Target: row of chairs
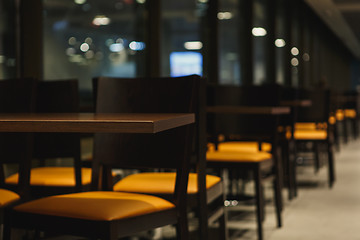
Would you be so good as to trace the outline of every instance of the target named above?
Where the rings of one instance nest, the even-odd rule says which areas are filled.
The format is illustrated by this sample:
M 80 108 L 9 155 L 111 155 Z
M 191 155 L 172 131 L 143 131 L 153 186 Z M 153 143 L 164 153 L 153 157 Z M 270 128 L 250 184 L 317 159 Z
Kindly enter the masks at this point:
M 300 153 L 306 149 L 302 147 L 314 146 L 310 149 L 314 154 L 315 167 L 320 168 L 320 151 L 324 150 L 327 157 L 328 175 L 328 183 L 331 188 L 335 181 L 335 172 L 333 148 L 334 141 L 333 128 L 328 122 L 330 111 L 330 91 L 323 89 L 308 90 L 302 89 L 289 89 L 276 85 L 265 85 L 263 86 L 216 86 L 209 90 L 209 105 L 228 106 L 291 106 L 291 113 L 282 116 L 269 113 L 262 115 L 250 111 L 246 114 L 238 112 L 234 109 L 225 111 L 221 114 L 216 113 L 209 116 L 208 122 L 210 135 L 212 143 L 207 154 L 207 163 L 209 167 L 226 168 L 238 175 L 241 170 L 246 173 L 250 171 L 255 182 L 255 191 L 257 210 L 257 219 L 258 239 L 263 239 L 262 225 L 264 218 L 264 201 L 262 180 L 269 179 L 274 180 L 274 192 L 276 208 L 277 226 L 282 227 L 281 214 L 283 208 L 281 192 L 283 182 L 288 186 L 290 200 L 297 195 L 297 159 Z M 248 148 L 252 143 L 252 149 Z
M 206 174 L 209 169 L 228 169 L 237 177 L 244 177 L 239 173 L 250 172 L 255 182 L 255 194 L 256 198 L 258 238 L 263 239 L 262 225 L 264 218 L 264 201 L 262 181 L 268 179 L 273 180 L 274 186 L 275 205 L 277 210 L 277 226 L 281 227 L 283 175 L 289 188 L 289 198 L 296 196 L 296 169 L 295 158 L 301 142 L 307 141 L 322 142 L 327 145 L 329 160 L 329 186 L 333 185 L 335 178 L 332 151 L 332 135 L 331 128 L 323 123 L 328 121 L 321 118 L 305 118 L 315 114 L 302 112 L 318 109 L 316 113 L 320 116 L 320 109 L 326 110 L 327 91 L 311 93 L 306 91 L 288 96 L 292 100 L 300 98 L 311 99 L 313 106 L 301 109 L 293 106 L 291 114 L 282 116 L 267 114 L 206 114 L 206 105 L 282 106 L 282 100 L 289 100 L 284 96 L 285 90 L 279 86 L 245 87 L 223 86 L 206 86 L 205 80 L 197 76 L 179 78 L 133 79 L 99 78 L 94 80 L 97 113 L 122 112 L 191 112 L 196 114 L 196 125 L 186 131 L 187 127 L 153 135 L 115 134 L 94 134 L 94 153 L 92 161 L 92 183 L 91 190 L 104 190 L 102 191 L 76 193 L 68 195 L 56 195 L 24 203 L 10 208 L 5 217 L 5 238 L 10 239 L 11 228 L 24 228 L 44 230 L 48 232 L 71 234 L 104 239 L 112 239 L 155 227 L 177 223 L 177 239 L 188 239 L 187 213 L 189 209 L 195 211 L 199 219 L 199 231 L 202 239 L 209 239 L 209 223 L 220 221 L 219 239 L 227 239 L 224 206 L 224 190 L 220 176 Z M 111 169 L 114 167 L 124 169 L 128 168 L 145 169 L 150 167 L 162 170 L 154 172 L 147 172 L 131 175 L 114 184 Z M 73 181 L 74 191 L 85 190 L 81 187 L 80 174 L 73 174 L 78 181 Z M 307 124 L 295 124 L 296 119 L 308 122 Z M 168 171 L 171 167 L 177 169 L 176 174 Z M 160 203 L 161 207 L 148 207 L 156 203 Z M 73 169 L 81 173 L 79 165 Z M 182 141 L 190 137 L 191 141 Z M 154 198 L 148 195 L 157 196 L 154 203 Z M 319 123 L 324 124 L 319 129 Z M 22 175 L 20 171 L 19 183 Z

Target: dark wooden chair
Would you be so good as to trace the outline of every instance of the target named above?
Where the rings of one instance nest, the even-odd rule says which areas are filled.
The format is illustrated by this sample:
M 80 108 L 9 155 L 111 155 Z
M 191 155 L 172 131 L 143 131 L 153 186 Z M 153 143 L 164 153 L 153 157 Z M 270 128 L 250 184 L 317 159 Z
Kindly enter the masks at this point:
M 276 86 L 261 87 L 259 86 L 209 86 L 208 90 L 209 96 L 209 111 L 211 105 L 218 106 L 220 111 L 209 113 L 209 135 L 215 145 L 215 149 L 207 151 L 207 161 L 208 167 L 219 169 L 227 169 L 232 172 L 241 173 L 252 172 L 253 179 L 255 182 L 255 194 L 257 218 L 257 225 L 258 239 L 263 239 L 262 223 L 264 219 L 264 199 L 262 183 L 265 179 L 274 180 L 274 191 L 277 221 L 277 226 L 281 227 L 282 223 L 281 219 L 282 203 L 282 175 L 280 155 L 280 151 L 278 147 L 279 136 L 278 131 L 279 121 L 278 116 L 271 116 L 270 112 L 266 113 L 254 112 L 254 107 L 263 106 L 278 106 L 280 99 L 280 87 Z M 244 149 L 242 141 L 250 141 L 257 142 L 258 150 L 252 150 Z M 270 144 L 270 152 L 263 151 L 263 147 L 265 142 Z M 235 110 L 239 106 L 246 106 L 241 110 Z M 232 111 L 230 107 L 234 107 Z
M 280 138 L 280 143 L 282 151 L 282 158 L 284 177 L 284 182 L 288 188 L 288 199 L 291 200 L 295 197 L 297 197 L 296 162 L 296 145 L 294 137 L 295 126 L 296 120 L 297 122 L 298 110 L 299 108 L 308 107 L 311 105 L 311 101 L 307 99 L 301 99 L 299 96 L 299 89 L 292 87 L 282 87 L 281 91 L 281 95 L 280 106 L 287 106 L 291 108 L 291 113 L 280 118 L 280 127 L 279 131 L 282 131 L 282 138 Z
M 326 148 L 325 152 L 327 156 L 328 174 L 328 182 L 330 187 L 332 187 L 335 181 L 335 163 L 333 150 L 334 140 L 334 126 L 328 122 L 330 115 L 330 98 L 331 94 L 329 90 L 322 89 L 310 90 L 301 89 L 300 96 L 304 98 L 312 100 L 312 105 L 307 108 L 303 108 L 299 109 L 297 122 L 295 127 L 294 138 L 297 143 L 297 149 L 300 151 L 309 150 L 315 153 L 314 154 L 315 170 L 318 171 L 321 166 L 320 152 L 323 146 Z M 306 150 L 307 142 L 313 142 L 313 148 Z
M 208 221 L 211 223 L 219 219 L 221 223 L 220 234 L 220 238 L 226 239 L 225 224 L 223 205 L 224 198 L 221 178 L 211 175 L 206 175 L 206 169 L 205 154 L 206 150 L 205 111 L 205 83 L 201 80 L 200 91 L 200 96 L 194 106 L 197 109 L 196 114 L 196 134 L 193 143 L 192 157 L 193 161 L 192 166 L 192 172 L 189 176 L 189 181 L 187 194 L 188 202 L 188 208 L 195 211 L 199 219 L 199 233 L 201 239 L 209 239 Z M 136 174 L 132 174 L 122 179 L 114 185 L 114 191 L 151 194 L 170 200 L 171 200 L 174 190 L 176 174 L 162 169 L 161 172 L 144 172 Z M 155 107 L 151 105 L 162 105 L 158 102 L 153 102 L 154 97 L 152 92 L 143 92 L 141 95 L 147 99 L 147 107 L 145 111 L 159 111 L 157 106 Z M 112 103 L 104 100 L 96 103 L 97 112 L 105 113 L 119 111 L 111 107 Z M 127 101 L 134 101 L 140 96 L 133 94 Z M 165 149 L 168 144 L 163 144 Z
M 81 160 L 80 133 L 34 133 L 34 148 L 32 152 L 32 158 L 40 160 L 40 166 L 32 168 L 30 176 L 31 194 L 33 198 L 50 195 L 74 192 L 83 190 L 83 185 L 89 188 L 91 180 L 91 168 L 81 168 Z M 58 80 L 56 81 L 39 81 L 37 85 L 36 112 L 41 113 L 73 113 L 78 112 L 79 99 L 78 98 L 78 84 L 77 80 Z M 46 165 L 45 161 L 52 159 L 64 159 L 68 158 L 73 160 L 73 166 L 52 166 Z M 16 173 L 6 178 L 6 183 L 14 185 L 18 183 L 18 174 Z
M 10 239 L 11 228 L 39 229 L 48 232 L 87 237 L 93 239 L 114 239 L 169 224 L 177 224 L 177 239 L 188 239 L 187 212 L 187 190 L 190 158 L 194 128 L 193 124 L 186 126 L 180 127 L 154 134 L 130 134 L 96 133 L 94 140 L 94 155 L 92 167 L 92 187 L 103 191 L 84 192 L 47 197 L 18 205 L 7 215 L 5 227 L 6 239 Z M 198 77 L 192 76 L 180 78 L 124 79 L 99 78 L 97 86 L 97 106 L 100 112 L 139 113 L 196 113 L 198 104 L 199 90 L 203 80 Z M 111 168 L 132 169 L 142 169 L 155 168 L 176 169 L 175 191 L 171 202 L 151 195 L 106 191 L 112 189 L 113 182 Z

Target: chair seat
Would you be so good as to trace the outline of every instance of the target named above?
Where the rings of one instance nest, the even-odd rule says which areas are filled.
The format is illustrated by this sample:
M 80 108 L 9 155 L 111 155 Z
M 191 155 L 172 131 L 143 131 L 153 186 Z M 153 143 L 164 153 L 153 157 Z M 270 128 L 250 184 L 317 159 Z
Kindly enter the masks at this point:
M 295 124 L 295 129 L 298 130 L 323 130 L 327 128 L 327 124 L 326 123 L 318 122 L 320 123 L 310 122 L 298 122 L 296 123 Z
M 336 120 L 339 121 L 343 121 L 345 117 L 345 115 L 344 110 L 340 109 L 338 109 L 335 114 Z
M 71 187 L 75 186 L 74 167 L 41 167 L 39 168 L 35 168 L 31 169 L 31 175 L 30 184 L 33 186 L 44 186 L 67 187 Z M 87 185 L 91 183 L 91 168 L 82 168 L 82 184 Z M 14 185 L 18 183 L 18 173 L 17 173 L 10 176 L 5 180 L 7 184 L 11 184 Z
M 208 151 L 206 155 L 207 161 L 211 161 L 222 162 L 220 161 L 227 162 L 248 162 L 246 163 L 255 162 L 261 162 L 272 158 L 272 154 L 265 152 L 254 152 L 248 151 L 250 152 L 242 151 Z
M 356 118 L 356 110 L 354 109 L 345 109 L 344 112 L 345 117 L 350 118 Z
M 229 141 L 227 142 L 222 142 L 218 144 L 218 151 L 243 151 L 258 152 L 259 150 L 259 143 L 257 142 L 250 142 L 244 141 L 246 142 L 240 141 Z M 261 150 L 266 152 L 270 152 L 272 147 L 270 143 L 266 143 L 265 142 L 261 143 Z M 208 144 L 208 149 L 211 150 L 215 150 L 215 145 L 211 143 Z
M 100 221 L 109 221 L 129 218 L 141 215 L 153 213 L 175 208 L 175 205 L 170 202 L 158 197 L 148 195 L 140 194 L 127 193 L 104 191 L 98 191 L 94 192 L 86 192 L 53 196 L 40 199 L 21 204 L 13 208 L 17 211 L 35 214 L 49 215 L 56 216 L 89 220 Z
M 327 138 L 327 131 L 325 130 L 296 130 L 294 133 L 294 138 L 297 140 L 326 140 Z
M 18 194 L 17 194 L 11 191 L 4 189 L 0 189 L 0 207 L 4 207 L 4 206 L 16 201 L 21 198 L 20 197 Z
M 175 184 L 175 173 L 163 172 L 152 172 L 150 173 L 143 173 L 133 174 L 126 177 L 118 182 L 114 186 L 114 191 L 133 192 L 145 193 L 154 194 L 172 194 L 174 190 Z M 197 177 L 197 173 L 190 173 L 189 176 L 188 190 L 188 194 L 194 194 L 198 192 Z M 210 175 L 206 175 L 206 185 L 207 189 L 209 189 L 221 181 L 221 178 L 216 176 Z

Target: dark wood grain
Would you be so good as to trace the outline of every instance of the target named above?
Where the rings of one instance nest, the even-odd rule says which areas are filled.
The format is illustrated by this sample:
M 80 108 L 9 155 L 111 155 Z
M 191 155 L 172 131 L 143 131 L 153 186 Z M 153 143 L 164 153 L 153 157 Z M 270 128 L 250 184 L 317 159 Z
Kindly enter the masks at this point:
M 93 133 L 97 132 L 110 133 L 155 133 L 189 124 L 194 123 L 195 119 L 194 114 L 149 114 L 145 113 L 138 114 L 134 113 L 128 114 L 111 114 L 73 113 L 62 113 L 57 114 L 0 114 L 0 132 L 72 132 Z
M 290 112 L 290 107 L 274 106 L 275 107 L 263 106 L 229 106 L 221 105 L 223 106 L 218 105 L 220 106 L 208 106 L 207 108 L 207 112 L 212 113 L 219 113 L 240 114 L 259 114 L 259 115 L 263 114 L 274 115 L 289 114 Z
M 308 107 L 312 105 L 312 101 L 307 99 L 302 99 L 304 100 L 286 100 L 280 101 L 280 103 L 282 106 L 299 107 Z

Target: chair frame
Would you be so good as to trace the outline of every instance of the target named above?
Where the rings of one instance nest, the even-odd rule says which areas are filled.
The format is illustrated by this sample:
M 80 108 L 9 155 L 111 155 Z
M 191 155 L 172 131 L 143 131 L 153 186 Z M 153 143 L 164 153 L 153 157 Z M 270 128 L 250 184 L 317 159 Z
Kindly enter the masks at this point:
M 269 139 L 272 144 L 272 158 L 257 162 L 228 162 L 212 160 L 213 161 L 207 161 L 208 168 L 223 169 L 245 169 L 254 173 L 255 189 L 256 210 L 257 220 L 257 232 L 259 240 L 263 239 L 263 230 L 262 223 L 265 218 L 264 204 L 265 205 L 263 196 L 262 181 L 270 179 L 274 181 L 274 189 L 277 224 L 278 228 L 282 226 L 282 222 L 281 213 L 283 208 L 282 199 L 282 172 L 280 148 L 278 144 L 279 140 L 279 135 L 277 131 L 280 115 L 273 116 L 276 123 L 273 130 L 272 137 Z M 209 105 L 217 104 L 220 105 L 231 105 L 242 104 L 243 98 L 239 93 L 241 88 L 237 86 L 209 86 L 208 90 L 212 95 L 214 99 L 209 99 Z M 234 112 L 235 113 L 228 113 L 229 117 L 225 119 L 230 121 L 225 129 L 218 129 L 216 117 L 218 113 L 209 113 L 208 117 L 213 120 L 214 124 L 209 130 L 209 134 L 215 143 L 215 149 L 217 149 L 217 144 L 219 143 L 218 136 L 222 134 L 228 135 L 233 133 L 231 127 L 239 124 L 236 119 L 237 116 L 252 116 L 252 113 L 242 113 L 242 114 Z M 225 139 L 228 140 L 249 140 L 249 138 L 240 136 L 237 134 L 233 134 L 234 139 Z M 262 174 L 265 172 L 273 172 L 273 177 L 271 178 L 267 177 L 263 179 Z M 256 137 L 252 140 L 258 141 L 260 146 L 265 139 Z M 251 108 L 251 105 L 246 107 Z M 246 86 L 247 89 L 250 86 Z M 221 99 L 218 97 L 224 97 Z
M 331 94 L 330 90 L 326 89 L 308 90 L 303 89 L 301 94 L 309 94 L 313 104 L 318 103 L 323 105 L 319 106 L 324 110 L 323 116 L 319 116 L 315 119 L 311 119 L 311 117 L 306 117 L 302 119 L 302 113 L 299 113 L 299 122 L 308 122 L 323 123 L 327 123 L 327 137 L 325 140 L 311 139 L 295 139 L 296 144 L 307 142 L 314 142 L 315 146 L 315 171 L 318 171 L 320 167 L 319 152 L 319 148 L 318 144 L 325 143 L 327 151 L 328 159 L 328 184 L 331 189 L 336 180 L 334 152 L 333 148 L 335 140 L 334 137 L 334 130 L 332 125 L 328 123 L 328 121 L 330 114 L 330 100 Z M 302 109 L 302 111 L 316 111 L 317 107 L 313 106 L 310 108 Z M 317 97 L 322 94 L 324 98 L 322 101 L 314 99 L 313 98 Z

